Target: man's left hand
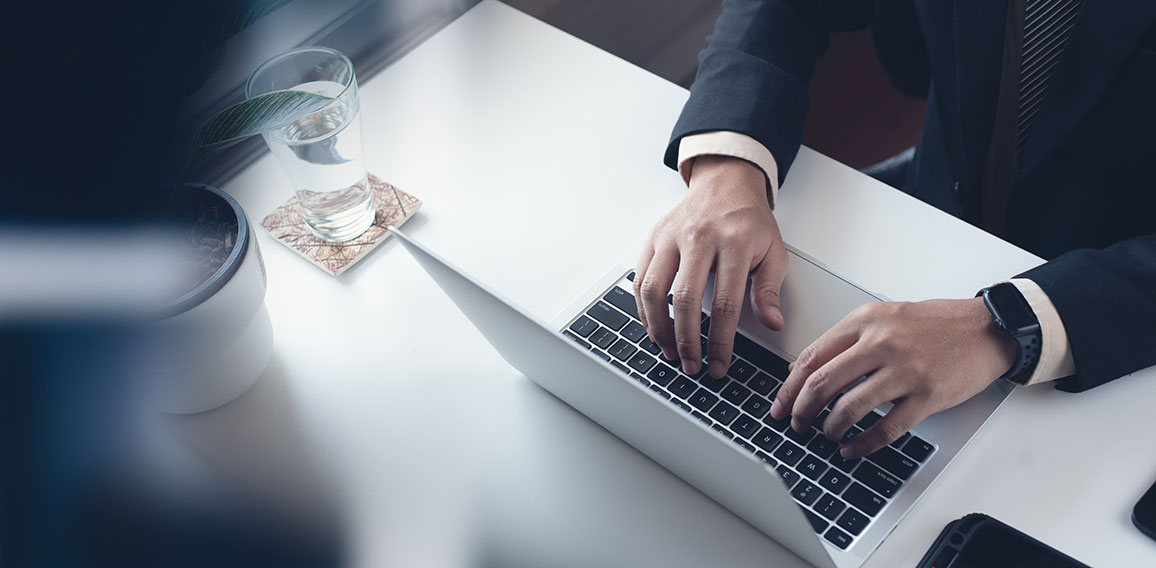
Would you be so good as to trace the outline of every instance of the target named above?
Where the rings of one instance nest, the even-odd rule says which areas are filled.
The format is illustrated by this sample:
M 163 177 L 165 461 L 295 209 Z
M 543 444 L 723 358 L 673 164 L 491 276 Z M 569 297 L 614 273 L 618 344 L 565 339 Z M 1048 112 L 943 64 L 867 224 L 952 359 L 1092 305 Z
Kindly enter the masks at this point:
M 867 377 L 840 397 L 825 420 L 824 431 L 828 439 L 839 440 L 858 421 L 884 402 L 894 402 L 894 408 L 882 419 L 844 444 L 840 453 L 848 459 L 871 454 L 903 435 L 928 415 L 955 406 L 985 389 L 1012 366 L 1018 349 L 1014 341 L 997 330 L 982 298 L 963 300 L 935 300 L 913 303 L 879 302 L 862 305 L 803 350 L 779 392 L 770 412 L 777 420 L 792 416 L 792 429 L 807 429 L 830 400 L 861 377 Z

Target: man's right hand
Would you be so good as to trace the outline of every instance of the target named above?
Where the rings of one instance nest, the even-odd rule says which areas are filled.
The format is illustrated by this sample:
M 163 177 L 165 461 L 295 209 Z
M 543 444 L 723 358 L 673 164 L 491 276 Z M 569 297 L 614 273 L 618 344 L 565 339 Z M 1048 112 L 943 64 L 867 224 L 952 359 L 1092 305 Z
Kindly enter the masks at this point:
M 780 288 L 787 270 L 788 258 L 767 194 L 765 174 L 757 167 L 743 159 L 721 156 L 699 156 L 694 161 L 687 196 L 652 229 L 637 266 L 634 284 L 639 313 L 651 339 L 659 346 L 668 360 L 681 359 L 684 372 L 691 374 L 699 372 L 701 363 L 700 320 L 701 306 L 710 271 L 715 271 L 715 294 L 711 304 L 711 321 L 707 346 L 709 375 L 719 379 L 727 372 L 733 349 L 733 342 L 749 276 L 752 306 L 761 323 L 774 330 L 782 330 L 785 322 L 779 306 Z M 667 315 L 667 296 L 673 292 L 674 324 Z

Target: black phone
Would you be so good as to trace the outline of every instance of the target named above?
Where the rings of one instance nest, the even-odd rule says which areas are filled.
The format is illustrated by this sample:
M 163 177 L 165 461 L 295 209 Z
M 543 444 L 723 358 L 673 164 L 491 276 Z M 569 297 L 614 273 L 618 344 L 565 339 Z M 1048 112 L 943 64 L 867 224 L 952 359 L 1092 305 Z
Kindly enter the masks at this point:
M 1156 539 L 1156 483 L 1154 483 L 1134 506 L 1132 517 L 1133 522 L 1138 529 L 1150 538 Z
M 949 523 L 944 529 L 918 565 L 918 568 L 1087 568 L 1086 565 L 1023 533 L 985 514 L 973 513 Z

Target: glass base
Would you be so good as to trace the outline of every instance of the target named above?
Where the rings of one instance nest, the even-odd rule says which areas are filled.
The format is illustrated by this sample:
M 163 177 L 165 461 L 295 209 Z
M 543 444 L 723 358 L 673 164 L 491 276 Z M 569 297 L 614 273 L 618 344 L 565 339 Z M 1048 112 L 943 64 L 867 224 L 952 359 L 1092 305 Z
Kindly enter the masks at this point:
M 376 213 L 370 192 L 365 190 L 365 198 L 362 202 L 337 212 L 320 215 L 302 206 L 302 213 L 308 227 L 312 233 L 320 239 L 330 242 L 343 242 L 355 239 L 363 234 L 373 223 Z

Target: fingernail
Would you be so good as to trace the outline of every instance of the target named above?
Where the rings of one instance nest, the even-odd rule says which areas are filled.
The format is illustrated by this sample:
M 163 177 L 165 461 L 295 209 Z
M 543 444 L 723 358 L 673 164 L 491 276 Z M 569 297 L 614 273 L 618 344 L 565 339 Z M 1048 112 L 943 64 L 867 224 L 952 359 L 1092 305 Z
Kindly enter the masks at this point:
M 681 360 L 682 367 L 685 373 L 689 375 L 696 374 L 699 370 L 699 365 L 698 361 L 693 360 L 685 358 Z
M 772 403 L 770 410 L 771 415 L 777 420 L 783 419 L 783 408 L 780 402 L 776 399 Z
M 853 447 L 848 445 L 844 445 L 840 450 L 840 455 L 845 459 L 853 459 L 857 457 L 856 452 Z
M 725 374 L 727 370 L 725 366 L 722 361 L 716 359 L 710 361 L 709 366 L 709 372 L 711 376 L 717 378 L 721 378 Z

